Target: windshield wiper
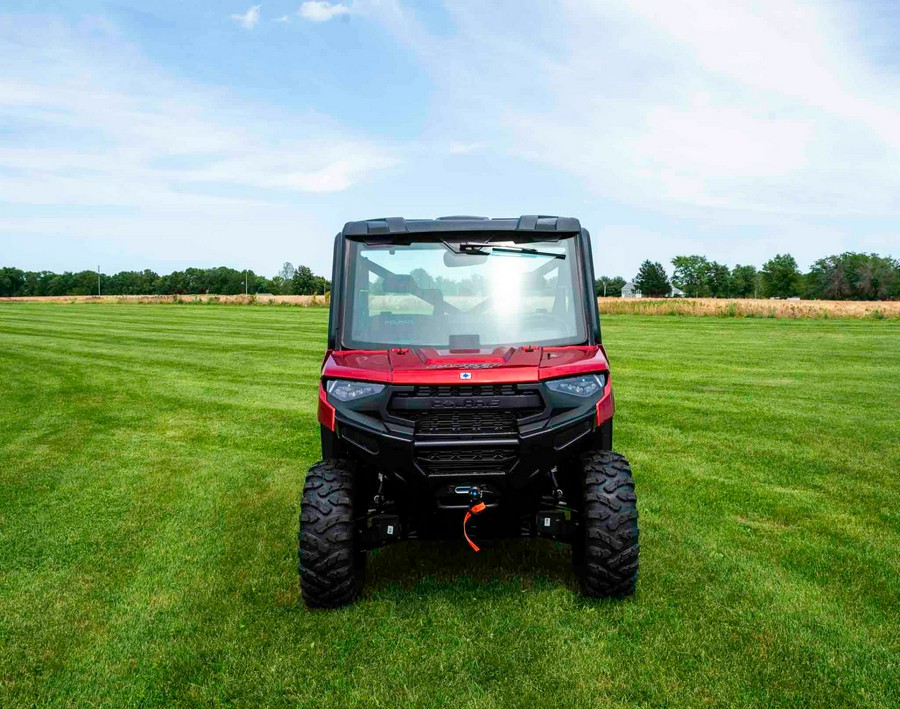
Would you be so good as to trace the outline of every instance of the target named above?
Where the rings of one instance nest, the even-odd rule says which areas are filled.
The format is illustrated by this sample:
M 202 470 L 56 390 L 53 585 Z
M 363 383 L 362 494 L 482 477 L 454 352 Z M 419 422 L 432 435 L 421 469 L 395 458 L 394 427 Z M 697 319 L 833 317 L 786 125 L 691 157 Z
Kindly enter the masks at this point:
M 452 245 L 445 241 L 441 241 L 447 248 L 454 253 L 458 254 L 491 255 L 484 252 L 483 249 L 490 249 L 495 252 L 519 253 L 538 256 L 544 256 L 561 259 L 565 259 L 566 255 L 562 253 L 547 252 L 531 248 L 512 245 L 498 245 L 488 242 L 461 242 L 456 245 L 459 250 L 454 249 Z

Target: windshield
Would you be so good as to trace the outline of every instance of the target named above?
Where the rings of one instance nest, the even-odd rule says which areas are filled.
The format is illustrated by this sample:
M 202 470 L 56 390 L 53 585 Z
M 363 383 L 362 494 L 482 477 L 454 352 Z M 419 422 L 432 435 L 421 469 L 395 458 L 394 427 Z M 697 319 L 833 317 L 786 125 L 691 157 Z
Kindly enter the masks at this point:
M 577 279 L 578 267 L 574 236 L 546 241 L 478 238 L 468 242 L 458 236 L 454 241 L 417 241 L 407 244 L 348 242 L 349 254 L 344 317 L 344 346 L 356 348 L 384 348 L 407 345 L 455 349 L 478 349 L 502 345 L 556 345 L 581 343 L 586 339 L 584 311 Z

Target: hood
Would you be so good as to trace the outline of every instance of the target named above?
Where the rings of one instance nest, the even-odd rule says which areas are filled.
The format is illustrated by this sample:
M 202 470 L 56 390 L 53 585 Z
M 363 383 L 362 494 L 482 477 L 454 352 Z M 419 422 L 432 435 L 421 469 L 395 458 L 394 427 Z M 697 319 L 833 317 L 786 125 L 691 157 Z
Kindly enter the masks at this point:
M 400 384 L 438 384 L 521 383 L 577 374 L 607 370 L 608 364 L 602 348 L 595 346 L 543 347 L 524 346 L 520 347 L 500 347 L 489 350 L 454 351 L 423 347 L 403 347 L 374 351 L 334 351 L 327 354 L 322 376 Z

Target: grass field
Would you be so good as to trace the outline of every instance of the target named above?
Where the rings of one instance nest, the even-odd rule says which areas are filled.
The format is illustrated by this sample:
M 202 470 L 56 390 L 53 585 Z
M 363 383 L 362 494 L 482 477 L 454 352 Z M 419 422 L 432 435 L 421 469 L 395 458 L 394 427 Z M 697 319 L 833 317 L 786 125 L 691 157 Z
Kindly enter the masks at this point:
M 4 304 L 0 314 L 0 705 L 266 704 L 312 706 L 698 706 L 896 706 L 900 687 L 900 322 L 858 320 L 761 320 L 608 316 L 603 331 L 613 364 L 618 406 L 616 444 L 634 466 L 641 517 L 641 576 L 636 597 L 624 602 L 589 603 L 577 595 L 566 549 L 549 542 L 504 542 L 476 556 L 461 544 L 419 543 L 389 548 L 371 556 L 365 598 L 353 607 L 332 613 L 308 612 L 299 604 L 294 545 L 303 470 L 319 456 L 314 406 L 327 314 L 324 309 L 92 304 Z

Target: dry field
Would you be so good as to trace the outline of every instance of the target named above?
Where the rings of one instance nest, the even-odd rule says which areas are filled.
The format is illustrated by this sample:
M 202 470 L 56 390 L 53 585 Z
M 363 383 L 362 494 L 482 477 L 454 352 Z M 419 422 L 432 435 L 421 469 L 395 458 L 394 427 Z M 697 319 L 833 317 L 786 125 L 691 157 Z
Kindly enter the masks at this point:
M 669 315 L 809 319 L 850 318 L 900 319 L 900 301 L 839 301 L 807 300 L 801 301 L 750 299 L 681 298 L 677 299 L 642 299 L 598 298 L 600 314 Z M 0 299 L 0 303 L 28 301 L 66 303 L 96 302 L 111 303 L 200 303 L 294 305 L 305 307 L 327 305 L 327 296 L 270 295 L 250 296 L 239 295 L 111 296 L 73 296 L 10 298 Z
M 859 318 L 892 319 L 900 318 L 900 301 L 836 301 L 814 300 L 795 301 L 787 300 L 692 298 L 664 299 L 621 298 L 598 298 L 601 314 L 668 315 L 783 318 L 798 319 Z

